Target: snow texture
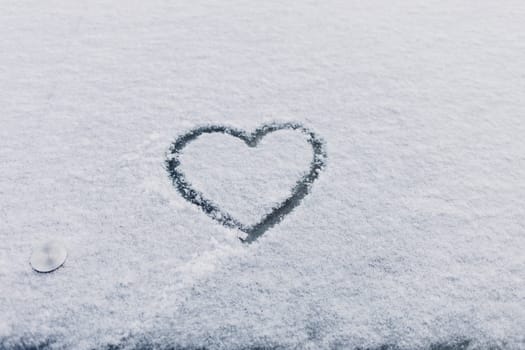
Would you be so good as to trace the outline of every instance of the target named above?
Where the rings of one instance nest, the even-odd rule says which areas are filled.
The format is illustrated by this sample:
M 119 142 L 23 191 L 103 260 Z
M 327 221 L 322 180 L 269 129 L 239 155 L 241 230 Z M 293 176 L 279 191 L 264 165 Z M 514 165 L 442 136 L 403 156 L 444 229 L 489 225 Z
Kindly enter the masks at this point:
M 282 131 L 277 134 L 267 136 L 256 148 L 248 148 L 244 142 L 224 135 L 216 134 L 195 141 L 183 154 L 181 161 L 181 166 L 192 184 L 203 193 L 209 196 L 222 208 L 246 225 L 253 225 L 264 216 L 270 214 L 272 208 L 285 200 L 289 195 L 296 182 L 307 174 L 312 157 L 312 153 L 303 136 L 292 131 Z
M 279 223 L 298 206 L 307 194 L 325 166 L 326 154 L 324 142 L 310 130 L 298 123 L 270 123 L 259 128 L 252 133 L 224 126 L 206 126 L 197 128 L 177 138 L 170 148 L 166 165 L 175 186 L 183 198 L 198 206 L 210 217 L 228 227 L 236 228 L 245 233 L 245 237 L 239 238 L 246 243 L 253 243 L 267 231 Z M 289 131 L 281 142 L 273 141 L 276 147 L 273 151 L 257 152 L 259 156 L 247 155 L 237 151 L 233 152 L 222 140 L 209 141 L 205 148 L 197 148 L 197 154 L 181 157 L 183 152 L 188 145 L 197 141 L 204 135 L 222 134 L 236 138 L 250 148 L 257 147 L 266 136 L 277 131 Z M 306 142 L 311 146 L 311 160 L 308 161 L 308 152 L 302 152 L 302 162 L 293 162 L 299 154 L 296 149 L 302 149 L 295 144 L 295 151 L 286 143 L 293 143 L 294 136 L 290 131 L 301 133 L 304 138 L 301 145 L 303 149 Z M 200 159 L 196 162 L 212 169 L 212 174 L 203 167 L 190 169 L 189 174 L 198 181 L 189 182 L 181 164 L 199 158 L 201 154 L 213 154 L 210 159 Z M 260 202 L 262 198 L 272 200 L 268 206 Z M 228 148 L 213 151 L 217 144 Z M 246 217 L 252 220 L 253 224 L 246 224 Z M 238 211 L 240 202 L 245 210 Z M 297 180 L 292 180 L 295 171 Z M 222 177 L 222 181 L 213 181 Z M 250 164 L 245 164 L 248 157 Z M 229 199 L 226 203 L 221 198 Z M 211 200 L 207 197 L 212 193 Z M 283 183 L 280 179 L 288 180 Z M 244 185 L 236 186 L 231 183 Z M 222 160 L 220 154 L 225 155 Z
M 525 349 L 525 4 L 522 0 L 290 1 L 77 1 L 0 0 L 0 349 L 42 348 L 59 349 L 136 349 L 148 347 L 226 349 Z M 250 246 L 240 242 L 241 231 L 218 224 L 177 192 L 165 167 L 170 145 L 181 135 L 201 125 L 227 125 L 249 132 L 274 121 L 302 123 L 326 142 L 327 163 L 301 204 Z M 227 135 L 205 135 L 186 147 L 182 156 L 188 180 L 249 225 L 289 194 L 290 188 L 307 170 L 312 150 L 299 134 L 284 130 L 267 135 L 255 149 Z M 68 246 L 66 265 L 51 274 L 38 274 L 28 265 L 33 245 L 56 239 Z

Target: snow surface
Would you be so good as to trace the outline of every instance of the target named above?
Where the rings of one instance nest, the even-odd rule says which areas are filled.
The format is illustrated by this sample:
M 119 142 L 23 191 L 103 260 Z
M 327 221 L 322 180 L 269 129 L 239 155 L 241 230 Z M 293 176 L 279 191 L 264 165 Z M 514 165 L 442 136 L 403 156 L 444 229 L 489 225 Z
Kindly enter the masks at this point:
M 159 346 L 178 346 L 182 348 L 237 349 L 261 346 L 304 349 L 375 348 L 388 344 L 407 350 L 447 344 L 477 348 L 525 349 L 525 20 L 525 4 L 522 0 L 290 1 L 77 1 L 0 0 L 0 348 L 46 344 L 52 349 Z M 327 141 L 327 166 L 299 207 L 252 245 L 241 244 L 238 231 L 221 226 L 178 195 L 165 169 L 166 152 L 176 137 L 199 125 L 226 124 L 249 131 L 274 120 L 301 122 Z M 296 139 L 273 135 L 255 153 L 225 136 L 214 136 L 186 149 L 186 165 L 196 182 L 245 220 L 286 194 L 288 184 L 296 180 L 308 148 L 300 149 Z M 69 257 L 64 266 L 51 274 L 37 274 L 28 266 L 32 247 L 51 238 L 66 243 Z M 274 164 L 256 173 L 254 164 Z M 215 184 L 231 184 L 231 192 Z M 256 163 L 259 150 L 265 162 Z
M 193 186 L 246 226 L 254 225 L 263 217 L 271 213 L 272 209 L 288 198 L 291 194 L 291 190 L 299 180 L 308 174 L 313 157 L 313 152 L 311 147 L 307 142 L 305 134 L 296 131 L 282 130 L 265 136 L 256 147 L 248 147 L 242 140 L 223 134 L 214 134 L 202 136 L 187 146 L 180 159 L 182 171 Z

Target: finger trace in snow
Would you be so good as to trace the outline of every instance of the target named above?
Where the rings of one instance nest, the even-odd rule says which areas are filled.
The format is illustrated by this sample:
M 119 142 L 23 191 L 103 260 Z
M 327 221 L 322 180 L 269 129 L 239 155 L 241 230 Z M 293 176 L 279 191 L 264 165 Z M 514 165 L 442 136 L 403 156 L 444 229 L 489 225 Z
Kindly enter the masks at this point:
M 198 206 L 213 219 L 229 227 L 235 227 L 248 234 L 244 242 L 251 243 L 280 221 L 297 206 L 305 196 L 325 165 L 326 155 L 323 141 L 312 131 L 297 123 L 269 123 L 251 133 L 225 126 L 207 126 L 196 128 L 181 136 L 173 143 L 168 156 L 167 167 L 174 184 L 180 193 L 185 199 Z M 245 144 L 234 143 L 226 141 L 224 135 L 232 136 Z

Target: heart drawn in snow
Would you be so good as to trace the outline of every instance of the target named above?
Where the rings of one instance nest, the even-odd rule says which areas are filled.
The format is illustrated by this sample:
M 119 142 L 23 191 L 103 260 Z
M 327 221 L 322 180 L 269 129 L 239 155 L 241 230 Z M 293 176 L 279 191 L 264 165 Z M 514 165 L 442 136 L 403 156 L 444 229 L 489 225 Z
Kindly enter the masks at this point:
M 327 158 L 324 143 L 314 132 L 297 123 L 274 123 L 265 125 L 251 133 L 225 126 L 207 126 L 196 128 L 177 138 L 170 148 L 167 160 L 167 169 L 174 185 L 183 198 L 198 206 L 209 216 L 213 219 L 228 227 L 236 228 L 246 233 L 247 237 L 241 241 L 248 243 L 254 242 L 269 229 L 280 222 L 283 218 L 299 205 L 301 201 L 309 192 L 312 184 L 318 177 L 325 164 Z M 180 157 L 183 149 L 190 143 L 204 134 L 210 134 L 219 133 L 232 136 L 241 140 L 249 147 L 256 147 L 267 134 L 280 130 L 293 130 L 304 134 L 313 151 L 313 156 L 309 170 L 303 177 L 298 180 L 292 189 L 290 196 L 276 206 L 256 224 L 249 226 L 242 223 L 227 212 L 223 210 L 215 203 L 208 199 L 189 182 L 181 170 L 181 162 Z

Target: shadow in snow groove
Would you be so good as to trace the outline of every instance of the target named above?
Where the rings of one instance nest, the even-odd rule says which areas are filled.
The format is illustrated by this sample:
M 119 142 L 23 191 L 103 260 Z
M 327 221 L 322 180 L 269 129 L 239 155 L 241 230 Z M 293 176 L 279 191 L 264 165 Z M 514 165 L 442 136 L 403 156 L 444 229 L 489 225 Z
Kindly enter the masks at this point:
M 252 133 L 225 126 L 207 126 L 196 128 L 177 138 L 171 146 L 166 163 L 168 171 L 174 185 L 183 198 L 200 207 L 211 218 L 228 227 L 236 228 L 246 233 L 247 237 L 241 241 L 251 243 L 255 241 L 269 229 L 280 222 L 283 218 L 299 205 L 301 201 L 309 192 L 312 184 L 317 179 L 325 165 L 327 157 L 324 142 L 312 131 L 297 123 L 271 123 L 257 129 Z M 295 130 L 307 135 L 307 142 L 311 145 L 313 152 L 313 157 L 308 174 L 301 178 L 292 189 L 291 196 L 274 208 L 271 213 L 263 217 L 259 222 L 252 226 L 246 226 L 226 212 L 220 209 L 217 204 L 208 199 L 188 182 L 185 176 L 180 169 L 180 156 L 183 149 L 194 140 L 204 134 L 221 133 L 241 139 L 248 147 L 256 147 L 267 134 L 280 130 Z

